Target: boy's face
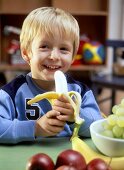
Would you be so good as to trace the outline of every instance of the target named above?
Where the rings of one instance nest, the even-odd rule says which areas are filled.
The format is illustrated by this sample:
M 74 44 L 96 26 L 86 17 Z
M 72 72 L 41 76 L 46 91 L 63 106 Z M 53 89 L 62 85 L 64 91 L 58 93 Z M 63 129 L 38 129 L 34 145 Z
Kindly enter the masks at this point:
M 54 75 L 55 71 L 60 70 L 63 72 L 67 72 L 70 67 L 72 63 L 73 57 L 73 43 L 71 39 L 66 36 L 61 37 L 59 34 L 59 33 L 56 32 L 56 36 L 55 37 L 51 36 L 43 35 L 37 37 L 33 40 L 31 48 L 31 56 L 27 56 L 30 57 L 30 64 L 32 75 L 33 78 L 43 80 L 49 81 L 54 80 Z

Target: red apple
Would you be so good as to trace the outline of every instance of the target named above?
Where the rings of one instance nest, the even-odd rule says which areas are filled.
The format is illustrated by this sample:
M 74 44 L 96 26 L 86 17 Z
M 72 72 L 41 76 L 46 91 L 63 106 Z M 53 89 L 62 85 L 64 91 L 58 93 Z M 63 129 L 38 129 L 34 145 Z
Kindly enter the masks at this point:
M 54 162 L 53 161 L 47 154 L 43 153 L 40 153 L 36 154 L 29 158 L 29 159 L 26 165 L 26 170 L 42 170 L 40 169 L 45 170 L 54 170 L 55 166 L 54 168 Z
M 112 170 L 108 164 L 103 160 L 99 158 L 98 158 L 91 160 L 87 165 L 87 170 Z
M 66 150 L 60 153 L 57 158 L 56 162 L 56 166 L 55 167 L 57 168 L 63 165 L 70 165 L 75 167 L 76 169 L 77 170 L 86 170 L 86 162 L 84 157 L 77 151 L 71 149 L 67 149 L 69 150 Z
M 67 165 L 63 165 L 59 167 L 55 170 L 78 170 L 73 166 Z

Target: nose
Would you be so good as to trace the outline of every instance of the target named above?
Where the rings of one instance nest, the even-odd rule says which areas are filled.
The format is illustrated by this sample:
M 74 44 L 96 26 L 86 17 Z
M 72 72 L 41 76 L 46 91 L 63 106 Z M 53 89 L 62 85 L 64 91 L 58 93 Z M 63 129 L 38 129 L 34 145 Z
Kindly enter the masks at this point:
M 59 59 L 60 57 L 59 50 L 57 48 L 53 48 L 51 52 L 50 59 L 55 60 Z

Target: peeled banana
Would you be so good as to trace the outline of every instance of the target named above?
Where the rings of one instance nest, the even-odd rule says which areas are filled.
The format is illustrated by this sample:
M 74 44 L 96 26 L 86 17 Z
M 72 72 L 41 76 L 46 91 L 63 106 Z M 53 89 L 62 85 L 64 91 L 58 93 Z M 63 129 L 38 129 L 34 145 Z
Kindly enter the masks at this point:
M 75 129 L 73 135 L 74 137 L 78 132 L 78 130 L 80 126 L 78 125 L 81 125 L 84 121 L 85 120 L 79 117 L 79 113 L 81 104 L 81 97 L 79 93 L 75 91 L 72 91 L 68 92 L 68 88 L 66 78 L 63 72 L 62 72 L 58 70 L 58 71 L 55 72 L 54 76 L 55 82 L 55 86 L 56 92 L 53 91 L 44 93 L 42 94 L 40 94 L 36 96 L 32 99 L 28 101 L 28 104 L 32 104 L 39 101 L 43 99 L 47 99 L 50 103 L 52 105 L 54 104 L 54 100 L 57 99 L 63 94 L 67 97 L 68 100 L 74 109 L 75 125 L 76 128 Z M 74 97 L 74 101 L 73 99 Z

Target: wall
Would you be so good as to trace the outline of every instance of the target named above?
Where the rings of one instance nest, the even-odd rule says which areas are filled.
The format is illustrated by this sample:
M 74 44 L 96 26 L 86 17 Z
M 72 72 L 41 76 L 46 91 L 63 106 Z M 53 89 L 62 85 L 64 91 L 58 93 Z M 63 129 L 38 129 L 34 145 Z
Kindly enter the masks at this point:
M 109 8 L 109 12 L 108 29 L 108 38 L 111 39 L 119 39 L 124 40 L 124 0 L 110 0 Z M 113 52 L 111 48 L 108 48 L 108 53 L 107 51 L 108 59 L 107 67 L 108 69 L 104 72 L 110 72 L 111 74 L 112 70 Z
M 110 0 L 109 12 L 110 14 L 108 25 L 108 37 L 111 39 L 122 39 L 122 24 L 123 18 L 122 20 L 123 14 L 123 4 L 124 0 Z
M 124 39 L 124 0 L 122 2 L 122 39 Z

